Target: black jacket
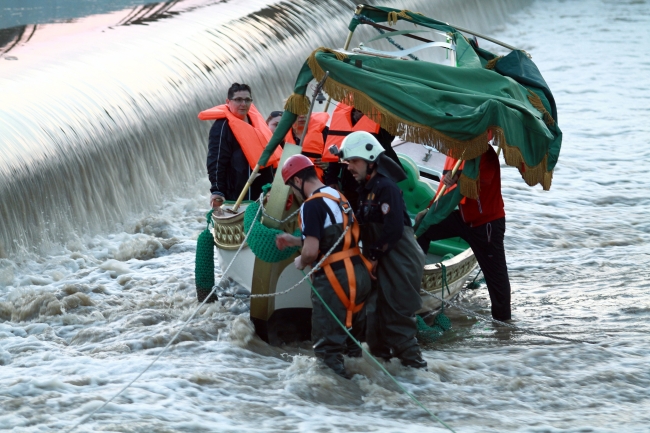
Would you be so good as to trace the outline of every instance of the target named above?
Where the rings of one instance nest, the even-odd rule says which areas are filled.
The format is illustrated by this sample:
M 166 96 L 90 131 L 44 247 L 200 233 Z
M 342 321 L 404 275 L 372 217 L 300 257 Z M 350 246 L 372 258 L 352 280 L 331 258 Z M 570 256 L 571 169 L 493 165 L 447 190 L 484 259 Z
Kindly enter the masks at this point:
M 220 119 L 215 121 L 210 131 L 209 138 L 207 161 L 207 171 L 211 185 L 210 192 L 224 196 L 226 200 L 236 200 L 244 187 L 252 171 L 241 147 L 228 124 L 227 119 Z M 260 175 L 254 181 L 245 198 L 252 200 L 259 198 L 262 186 L 273 181 L 273 172 L 270 166 L 259 171 Z
M 358 198 L 357 189 L 359 185 L 347 169 L 347 164 L 341 163 L 330 163 L 324 175 L 324 183 L 327 185 L 336 185 L 340 182 L 340 189 L 352 205 L 353 209 L 357 211 Z M 401 166 L 399 159 L 391 144 L 395 137 L 389 133 L 385 129 L 381 128 L 378 134 L 373 134 L 378 140 L 384 149 L 384 154 Z

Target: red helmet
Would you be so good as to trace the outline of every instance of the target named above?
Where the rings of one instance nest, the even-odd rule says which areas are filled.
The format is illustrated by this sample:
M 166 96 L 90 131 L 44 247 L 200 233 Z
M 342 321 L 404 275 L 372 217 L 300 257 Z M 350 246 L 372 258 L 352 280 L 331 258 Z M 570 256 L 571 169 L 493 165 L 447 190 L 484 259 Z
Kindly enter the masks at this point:
M 296 154 L 291 156 L 285 160 L 281 172 L 284 183 L 287 184 L 289 180 L 299 172 L 304 169 L 309 167 L 313 167 L 314 165 L 310 159 L 304 155 L 300 154 Z

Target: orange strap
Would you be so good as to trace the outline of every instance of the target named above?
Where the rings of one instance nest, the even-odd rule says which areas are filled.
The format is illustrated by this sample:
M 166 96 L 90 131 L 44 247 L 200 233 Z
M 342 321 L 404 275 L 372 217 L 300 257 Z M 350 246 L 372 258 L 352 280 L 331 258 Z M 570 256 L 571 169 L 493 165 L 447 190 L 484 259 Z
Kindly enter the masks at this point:
M 358 246 L 359 228 L 357 221 L 353 219 L 350 230 L 345 234 L 343 247 L 342 251 L 331 254 L 321 265 L 329 282 L 339 299 L 347 310 L 345 324 L 347 328 L 352 328 L 352 316 L 363 308 L 364 303 L 356 305 L 356 276 L 354 272 L 354 267 L 351 258 L 356 256 L 360 256 L 364 264 L 370 273 L 372 264 L 362 255 Z M 342 210 L 343 226 L 348 227 L 350 219 L 345 210 L 350 206 L 343 194 L 340 199 L 329 194 L 319 192 L 308 198 L 307 201 L 316 198 L 327 198 L 338 203 Z M 331 266 L 332 263 L 344 261 L 349 287 L 349 298 L 346 294 Z M 354 240 L 355 246 L 351 247 Z

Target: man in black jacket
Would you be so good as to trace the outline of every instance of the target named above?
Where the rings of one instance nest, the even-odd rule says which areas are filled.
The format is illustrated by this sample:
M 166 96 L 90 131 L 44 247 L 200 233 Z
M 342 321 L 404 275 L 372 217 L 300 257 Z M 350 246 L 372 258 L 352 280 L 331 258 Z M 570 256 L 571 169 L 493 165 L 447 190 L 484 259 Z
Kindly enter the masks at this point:
M 415 312 L 422 308 L 422 300 L 419 293 L 425 262 L 425 256 L 416 241 L 409 217 L 397 182 L 406 179 L 403 169 L 388 156 L 376 138 L 366 131 L 356 131 L 347 136 L 342 145 L 342 159 L 348 162 L 348 169 L 360 185 L 358 210 L 355 214 L 360 222 L 363 255 L 372 263 L 372 274 L 375 278 L 373 289 L 366 303 L 367 324 L 366 341 L 373 355 L 388 360 L 392 357 L 398 357 L 404 366 L 426 369 L 427 364 L 423 358 L 416 338 L 417 330 Z
M 224 200 L 236 200 L 244 187 L 252 172 L 255 162 L 248 161 L 241 145 L 248 144 L 239 142 L 229 123 L 228 118 L 222 118 L 215 121 L 210 131 L 207 160 L 207 168 L 209 179 L 211 183 L 211 193 L 210 203 L 213 208 L 220 207 Z M 229 88 L 226 103 L 227 108 L 234 116 L 251 125 L 249 113 L 252 103 L 251 88 L 246 84 L 235 83 Z M 271 166 L 259 170 L 259 175 L 252 184 L 245 198 L 254 200 L 258 198 L 261 193 L 262 186 L 273 181 L 273 172 Z M 269 128 L 265 125 L 252 125 L 257 128 Z
M 358 184 L 347 168 L 346 164 L 339 162 L 331 162 L 324 174 L 324 183 L 336 189 L 340 189 L 344 195 L 348 198 L 355 211 L 357 210 L 358 198 L 357 188 Z M 378 133 L 373 134 L 384 149 L 384 153 L 399 165 L 401 164 L 392 146 L 392 143 L 395 137 L 381 127 Z M 353 108 L 350 113 L 350 124 L 354 126 L 364 117 L 362 112 Z M 332 135 L 340 136 L 345 134 L 349 134 L 353 131 L 332 131 Z M 328 131 L 328 139 L 330 133 Z

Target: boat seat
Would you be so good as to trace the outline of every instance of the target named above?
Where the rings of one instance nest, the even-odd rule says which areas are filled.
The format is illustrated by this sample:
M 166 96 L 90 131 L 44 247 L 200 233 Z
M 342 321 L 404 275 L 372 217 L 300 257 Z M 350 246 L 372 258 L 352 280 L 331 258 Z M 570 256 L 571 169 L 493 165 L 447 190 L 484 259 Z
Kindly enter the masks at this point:
M 408 214 L 413 218 L 419 212 L 425 209 L 429 202 L 435 197 L 435 191 L 429 183 L 420 179 L 420 174 L 418 166 L 409 156 L 397 153 L 398 157 L 406 173 L 408 178 L 398 183 L 398 187 L 402 190 L 404 201 L 406 205 Z

